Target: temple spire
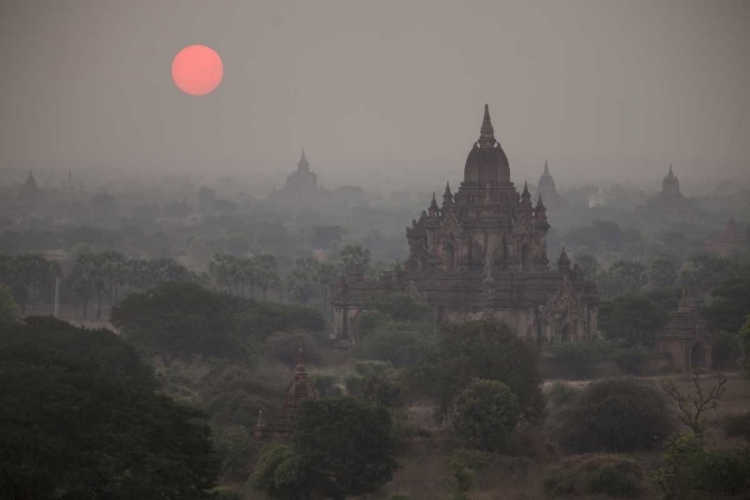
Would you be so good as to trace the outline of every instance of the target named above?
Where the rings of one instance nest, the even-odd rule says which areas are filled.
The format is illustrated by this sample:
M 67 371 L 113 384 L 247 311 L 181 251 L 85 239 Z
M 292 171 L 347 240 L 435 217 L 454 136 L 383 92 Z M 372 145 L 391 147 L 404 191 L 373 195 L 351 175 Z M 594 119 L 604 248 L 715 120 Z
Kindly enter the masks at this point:
M 302 375 L 306 374 L 306 367 L 303 350 L 301 347 L 298 352 L 298 355 L 295 368 L 295 375 Z
M 543 203 L 542 196 L 542 194 L 543 193 L 539 192 L 538 197 L 538 199 L 536 207 L 537 210 L 541 209 L 546 210 L 546 208 Z
M 669 171 L 668 175 L 670 176 L 674 176 L 673 171 L 672 165 L 671 163 L 669 167 Z
M 433 193 L 432 198 L 428 211 L 428 213 L 430 217 L 435 217 L 438 215 L 439 209 L 436 200 L 436 196 L 434 190 Z
M 446 187 L 445 191 L 443 195 L 443 207 L 447 207 L 445 206 L 448 205 L 452 204 L 453 200 L 453 196 L 450 189 L 449 183 L 446 183 Z
M 302 149 L 301 157 L 298 163 L 298 168 L 301 169 L 307 169 L 309 168 L 309 164 L 306 158 L 304 146 Z
M 480 146 L 493 147 L 496 141 L 494 134 L 494 129 L 491 120 L 488 106 L 486 103 L 485 106 L 484 115 L 482 125 L 480 131 L 480 136 L 479 140 Z
M 548 164 L 547 160 L 545 160 L 544 170 L 544 174 L 549 175 L 549 171 Z

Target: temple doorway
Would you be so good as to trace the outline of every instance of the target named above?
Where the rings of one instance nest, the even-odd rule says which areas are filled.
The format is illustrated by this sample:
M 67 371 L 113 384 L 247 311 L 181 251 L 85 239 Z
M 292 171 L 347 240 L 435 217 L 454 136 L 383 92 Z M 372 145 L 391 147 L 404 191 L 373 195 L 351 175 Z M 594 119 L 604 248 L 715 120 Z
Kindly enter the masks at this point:
M 571 325 L 567 324 L 562 327 L 561 334 L 560 334 L 562 343 L 563 342 L 568 342 L 571 340 L 570 336 L 570 326 Z
M 702 342 L 698 341 L 693 346 L 691 349 L 691 361 L 690 365 L 692 370 L 703 368 L 709 368 L 708 355 L 704 346 Z

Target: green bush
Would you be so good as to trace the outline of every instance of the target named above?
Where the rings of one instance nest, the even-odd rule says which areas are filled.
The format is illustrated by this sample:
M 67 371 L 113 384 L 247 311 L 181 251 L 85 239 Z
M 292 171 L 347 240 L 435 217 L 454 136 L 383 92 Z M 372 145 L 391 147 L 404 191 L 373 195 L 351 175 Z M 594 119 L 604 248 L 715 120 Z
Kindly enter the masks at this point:
M 391 363 L 397 367 L 411 366 L 421 359 L 434 343 L 430 325 L 415 323 L 408 323 L 389 321 L 379 325 L 362 337 L 356 349 L 355 354 L 358 358 L 382 361 Z
M 662 466 L 652 473 L 652 481 L 661 488 L 667 498 L 683 499 L 694 498 L 709 498 L 728 497 L 737 498 L 736 496 L 750 491 L 750 449 L 718 450 L 707 451 L 702 449 L 699 440 L 694 435 L 682 435 L 674 438 L 667 447 L 662 457 Z
M 227 487 L 217 487 L 209 491 L 209 500 L 241 500 L 242 496 L 241 492 Z
M 304 356 L 306 363 L 314 365 L 319 363 L 321 358 L 321 351 L 318 345 L 308 333 L 300 332 L 278 332 L 269 336 L 266 340 L 263 346 L 263 353 L 266 358 L 274 361 L 280 362 L 289 367 L 294 367 L 300 350 L 303 349 Z
M 606 379 L 589 384 L 575 401 L 560 411 L 552 437 L 566 450 L 573 453 L 607 452 L 618 453 L 653 449 L 666 439 L 674 430 L 674 422 L 671 410 L 660 391 L 634 379 Z
M 691 475 L 693 479 L 695 489 L 715 494 L 731 496 L 750 492 L 750 448 L 741 450 L 721 450 L 705 451 L 700 454 Z
M 388 408 L 394 408 L 402 404 L 403 387 L 393 377 L 386 374 L 369 374 L 364 376 L 358 375 L 354 375 L 350 376 L 345 379 L 345 386 L 349 395 L 369 401 Z
M 538 354 L 536 348 L 518 337 L 513 329 L 504 323 L 493 321 L 468 321 L 464 323 L 443 325 L 434 348 L 414 366 L 408 372 L 414 388 L 432 396 L 438 405 L 438 416 L 442 417 L 449 414 L 457 397 L 473 379 L 495 380 L 506 384 L 519 400 L 523 412 L 522 419 L 530 421 L 540 421 L 544 412 L 545 401 L 540 386 L 541 378 L 538 368 Z
M 221 476 L 234 482 L 244 482 L 250 474 L 250 464 L 259 451 L 259 444 L 251 434 L 252 430 L 240 425 L 230 425 L 223 427 L 215 426 L 212 430 L 212 437 L 216 451 L 221 459 Z
M 648 358 L 648 353 L 649 351 L 640 346 L 634 346 L 618 349 L 615 351 L 614 358 L 615 361 L 624 372 L 630 375 L 640 375 L 643 371 L 644 366 Z
M 506 444 L 508 436 L 516 425 L 520 416 L 520 408 L 517 397 L 513 394 L 506 384 L 492 380 L 475 379 L 459 395 L 454 407 L 454 412 L 452 420 L 453 426 L 459 436 L 486 451 L 494 451 L 502 449 Z
M 370 375 L 379 375 L 390 374 L 394 369 L 393 363 L 387 362 L 373 360 L 361 360 L 354 363 L 355 370 L 358 374 L 363 376 Z
M 464 500 L 467 498 L 466 494 L 474 485 L 476 472 L 483 469 L 487 468 L 493 460 L 494 455 L 479 450 L 463 449 L 459 449 L 452 452 L 448 458 L 448 462 L 450 469 L 453 473 L 456 482 L 455 491 L 455 500 Z
M 612 342 L 598 341 L 588 341 L 568 342 L 549 345 L 549 352 L 554 355 L 555 363 L 563 370 L 567 377 L 575 379 L 585 379 L 590 378 L 594 364 L 612 355 L 614 348 Z
M 732 368 L 734 360 L 740 357 L 741 353 L 739 338 L 738 334 L 724 331 L 720 331 L 713 335 L 712 351 L 711 349 L 712 359 L 712 367 L 715 369 L 721 369 Z
M 725 416 L 722 422 L 722 426 L 727 437 L 733 437 L 740 436 L 750 443 L 750 413 L 744 413 L 742 414 Z
M 569 405 L 578 397 L 580 390 L 572 387 L 568 384 L 563 382 L 557 382 L 553 384 L 546 390 L 545 395 L 550 406 L 559 408 Z
M 331 375 L 313 374 L 309 377 L 318 394 L 319 397 L 324 398 L 338 397 L 342 395 L 341 389 L 337 384 L 337 378 Z
M 601 455 L 583 455 L 567 458 L 559 465 L 551 467 L 546 471 L 543 483 L 546 493 L 553 498 L 558 497 L 590 495 L 602 495 L 616 497 L 638 497 L 644 489 L 644 475 L 641 467 L 637 462 L 620 456 L 603 454 Z

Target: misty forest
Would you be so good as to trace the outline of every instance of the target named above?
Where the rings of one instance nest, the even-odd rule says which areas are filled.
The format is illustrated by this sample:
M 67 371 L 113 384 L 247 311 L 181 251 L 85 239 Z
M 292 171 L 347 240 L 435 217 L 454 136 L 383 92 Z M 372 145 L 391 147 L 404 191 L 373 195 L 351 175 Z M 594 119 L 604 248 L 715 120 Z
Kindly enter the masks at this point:
M 750 151 L 747 139 L 750 7 L 744 2 L 565 2 L 550 1 L 412 5 L 321 2 L 319 6 L 181 2 L 180 16 L 169 2 L 2 1 L 0 12 L 0 204 L 0 497 L 14 500 L 85 499 L 343 500 L 716 499 L 750 499 Z

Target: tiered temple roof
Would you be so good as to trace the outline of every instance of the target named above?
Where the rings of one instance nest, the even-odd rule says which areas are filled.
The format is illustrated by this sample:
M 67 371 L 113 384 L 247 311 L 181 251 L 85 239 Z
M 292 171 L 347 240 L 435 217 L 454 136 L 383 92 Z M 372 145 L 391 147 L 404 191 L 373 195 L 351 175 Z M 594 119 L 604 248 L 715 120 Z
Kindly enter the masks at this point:
M 301 405 L 306 401 L 319 399 L 317 393 L 307 374 L 303 351 L 299 349 L 293 377 L 287 391 L 282 409 L 270 422 L 266 421 L 261 409 L 254 433 L 256 439 L 286 441 L 291 437 L 295 417 Z

